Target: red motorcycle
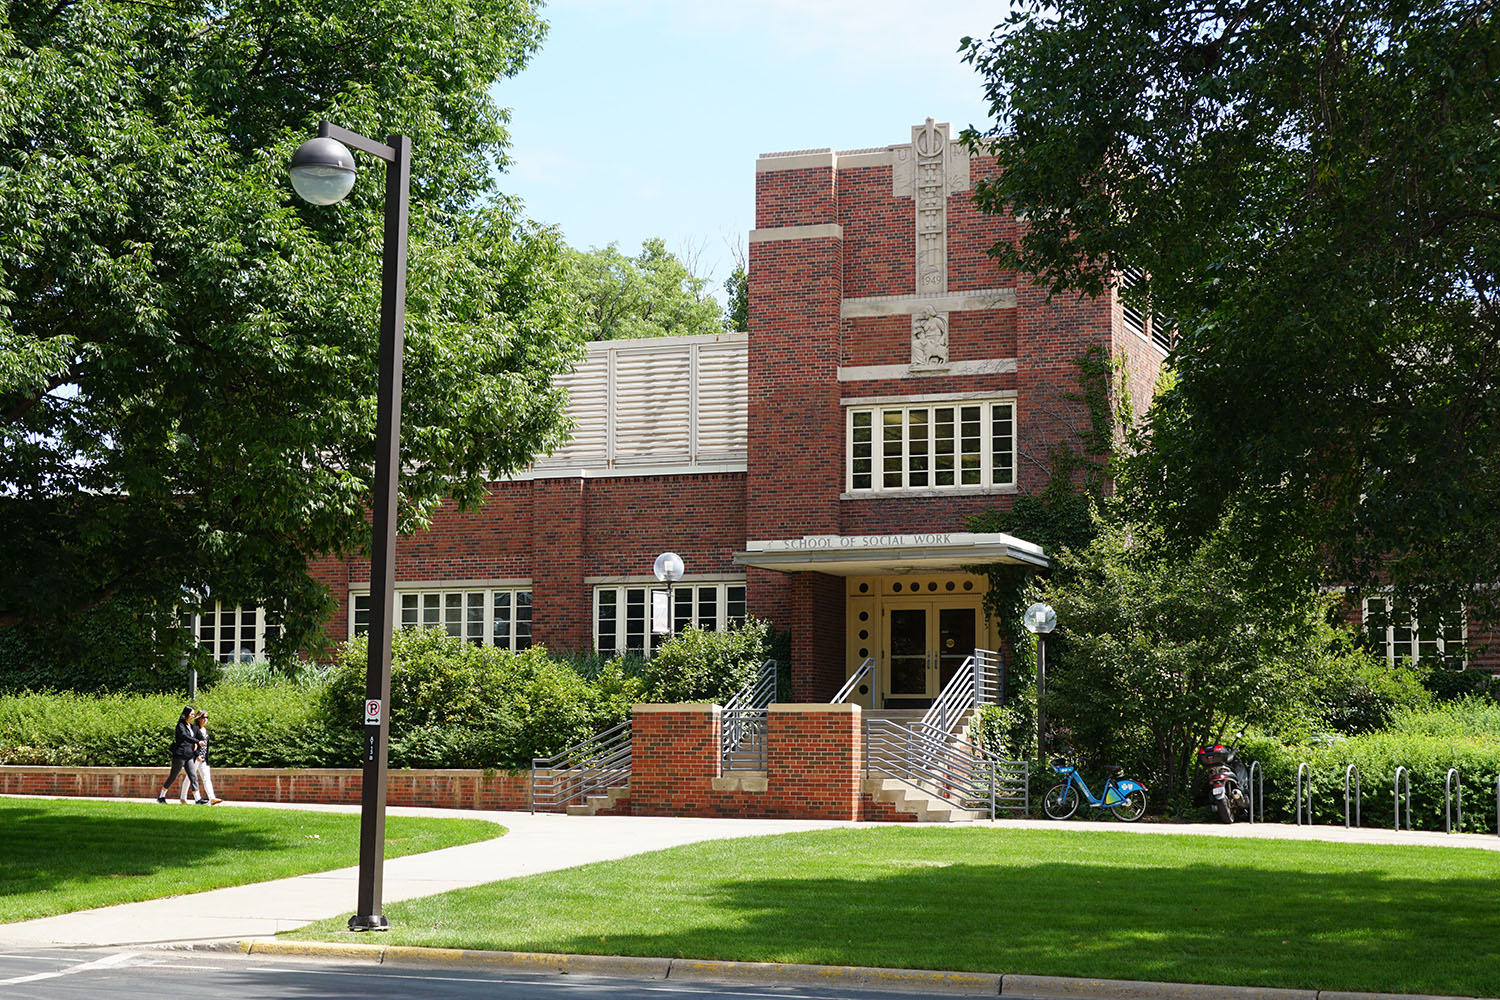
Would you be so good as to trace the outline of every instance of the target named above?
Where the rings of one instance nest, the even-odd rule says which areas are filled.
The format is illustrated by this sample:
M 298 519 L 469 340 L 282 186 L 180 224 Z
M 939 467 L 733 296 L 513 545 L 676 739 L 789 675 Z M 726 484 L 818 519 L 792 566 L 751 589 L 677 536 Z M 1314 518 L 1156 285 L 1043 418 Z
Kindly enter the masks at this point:
M 1208 772 L 1211 800 L 1219 819 L 1226 824 L 1232 824 L 1237 814 L 1248 817 L 1250 802 L 1247 792 L 1248 776 L 1245 768 L 1238 758 L 1238 748 L 1223 744 L 1201 746 L 1196 752 L 1197 760 Z

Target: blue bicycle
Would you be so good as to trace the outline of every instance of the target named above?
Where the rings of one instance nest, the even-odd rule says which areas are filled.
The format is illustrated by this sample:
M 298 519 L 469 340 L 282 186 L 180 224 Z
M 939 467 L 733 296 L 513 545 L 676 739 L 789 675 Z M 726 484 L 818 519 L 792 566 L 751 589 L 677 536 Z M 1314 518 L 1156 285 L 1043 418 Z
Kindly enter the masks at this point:
M 1118 820 L 1129 822 L 1137 820 L 1144 814 L 1147 803 L 1146 787 L 1133 780 L 1118 778 L 1123 769 L 1117 765 L 1107 765 L 1105 783 L 1101 794 L 1097 797 L 1090 791 L 1075 767 L 1057 760 L 1052 762 L 1053 770 L 1064 776 L 1065 780 L 1049 789 L 1043 799 L 1043 810 L 1049 818 L 1061 820 L 1071 818 L 1084 802 L 1098 809 L 1111 811 Z

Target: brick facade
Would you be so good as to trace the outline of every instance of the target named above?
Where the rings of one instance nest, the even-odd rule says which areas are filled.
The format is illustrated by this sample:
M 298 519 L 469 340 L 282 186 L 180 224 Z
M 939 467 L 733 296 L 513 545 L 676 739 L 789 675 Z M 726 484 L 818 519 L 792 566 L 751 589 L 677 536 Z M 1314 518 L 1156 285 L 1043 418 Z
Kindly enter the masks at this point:
M 826 150 L 762 156 L 756 163 L 756 227 L 749 240 L 749 332 L 745 342 L 744 469 L 543 469 L 530 478 L 492 484 L 488 502 L 474 513 L 440 508 L 429 530 L 397 542 L 397 588 L 512 584 L 532 590 L 532 640 L 559 649 L 589 648 L 594 639 L 594 589 L 602 585 L 649 585 L 652 560 L 663 550 L 681 554 L 690 580 L 744 580 L 748 611 L 792 632 L 793 698 L 826 700 L 847 676 L 853 651 L 845 645 L 847 566 L 825 571 L 814 565 L 768 569 L 740 557 L 757 541 L 966 532 L 968 518 L 1045 487 L 1055 446 L 1074 445 L 1090 427 L 1079 393 L 1078 359 L 1094 346 L 1122 360 L 1137 410 L 1145 406 L 1161 364 L 1160 350 L 1124 330 L 1114 300 L 1056 299 L 992 263 L 989 247 L 1018 237 L 1017 220 L 981 214 L 970 201 L 974 184 L 994 169 L 994 161 L 962 153 L 945 126 L 927 123 L 893 146 L 843 153 Z M 1014 399 L 1014 482 L 944 490 L 851 491 L 845 413 L 850 405 L 976 399 Z M 350 591 L 368 585 L 366 561 L 327 559 L 313 567 L 340 605 L 328 631 L 339 642 L 350 634 Z M 922 310 L 941 312 L 947 339 L 945 363 L 920 368 L 912 362 Z M 912 572 L 912 567 L 892 558 L 864 571 L 872 575 Z M 976 642 L 991 641 L 981 621 Z M 872 648 L 883 659 L 885 643 L 872 640 Z M 649 378 L 649 364 L 630 377 Z

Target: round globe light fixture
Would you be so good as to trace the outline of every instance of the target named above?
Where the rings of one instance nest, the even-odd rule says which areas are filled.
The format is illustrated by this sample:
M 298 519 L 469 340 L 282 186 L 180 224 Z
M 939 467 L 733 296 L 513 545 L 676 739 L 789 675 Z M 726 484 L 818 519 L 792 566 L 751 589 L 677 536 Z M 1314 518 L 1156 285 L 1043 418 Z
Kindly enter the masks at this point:
M 655 559 L 653 566 L 653 571 L 657 580 L 666 583 L 672 583 L 682 578 L 685 568 L 684 563 L 680 556 L 673 552 L 664 552 Z
M 1042 603 L 1037 603 L 1028 607 L 1024 614 L 1024 623 L 1029 632 L 1040 635 L 1052 632 L 1056 625 L 1056 611 L 1051 607 Z
M 351 152 L 344 144 L 330 137 L 317 137 L 306 141 L 297 148 L 290 161 L 289 170 L 292 186 L 300 197 L 314 205 L 333 205 L 344 199 L 355 184 L 357 173 Z

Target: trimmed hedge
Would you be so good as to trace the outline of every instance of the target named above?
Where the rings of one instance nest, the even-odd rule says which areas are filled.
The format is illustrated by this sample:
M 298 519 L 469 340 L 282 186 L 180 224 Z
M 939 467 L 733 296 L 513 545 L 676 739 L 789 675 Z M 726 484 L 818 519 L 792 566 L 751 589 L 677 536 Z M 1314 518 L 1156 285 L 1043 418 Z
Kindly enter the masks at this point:
M 1245 739 L 1242 756 L 1246 763 L 1259 759 L 1265 775 L 1266 819 L 1294 821 L 1297 765 L 1308 762 L 1312 769 L 1314 823 L 1339 823 L 1343 820 L 1345 767 L 1356 764 L 1361 785 L 1363 826 L 1392 826 L 1394 819 L 1393 782 L 1397 766 L 1406 766 L 1411 776 L 1411 818 L 1416 829 L 1443 830 L 1444 784 L 1448 769 L 1457 768 L 1463 789 L 1463 832 L 1494 832 L 1496 828 L 1496 779 L 1500 772 L 1500 707 L 1486 700 L 1473 699 L 1441 705 L 1427 711 L 1403 710 L 1395 713 L 1390 728 L 1378 732 L 1288 747 L 1268 738 Z

